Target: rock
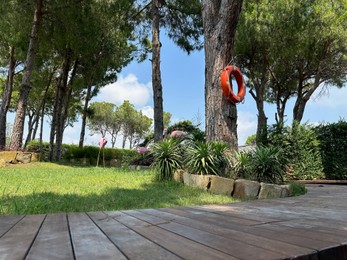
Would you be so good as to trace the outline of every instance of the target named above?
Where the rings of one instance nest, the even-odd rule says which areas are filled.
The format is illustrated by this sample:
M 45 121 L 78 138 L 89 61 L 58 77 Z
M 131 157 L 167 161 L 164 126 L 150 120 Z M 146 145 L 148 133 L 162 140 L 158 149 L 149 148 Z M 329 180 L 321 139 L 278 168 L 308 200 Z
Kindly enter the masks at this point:
M 196 187 L 197 187 L 201 188 L 206 191 L 210 188 L 211 182 L 211 177 L 213 176 L 209 175 L 195 175 L 196 177 Z
M 5 160 L 4 159 L 0 159 L 0 168 L 5 167 L 6 167 L 7 164 Z
M 258 197 L 260 199 L 261 199 L 280 198 L 281 196 L 282 190 L 281 186 L 273 184 L 261 183 L 261 186 L 260 191 Z
M 16 160 L 21 163 L 30 163 L 31 161 L 32 154 L 30 153 L 26 153 L 18 152 L 16 155 Z
M 173 175 L 173 179 L 177 182 L 181 182 L 182 183 L 184 182 L 183 177 L 183 173 L 185 172 L 181 169 L 177 170 L 176 170 Z
M 136 165 L 129 165 L 128 169 L 129 167 L 129 170 L 136 170 Z
M 260 188 L 260 183 L 259 183 L 255 181 L 251 181 L 242 179 L 239 179 L 235 181 L 233 196 L 236 197 L 244 199 L 256 199 L 258 195 Z
M 193 187 L 198 187 L 203 189 L 207 191 L 210 187 L 210 179 L 211 175 L 198 175 L 186 173 L 183 173 L 183 180 L 186 185 Z
M 290 196 L 290 186 L 288 185 L 281 185 L 281 198 L 288 197 Z
M 119 160 L 115 159 L 111 159 L 109 163 L 111 167 L 120 167 L 121 166 L 121 162 Z
M 231 196 L 234 189 L 234 182 L 236 182 L 232 179 L 225 178 L 217 176 L 212 176 L 210 177 L 211 181 L 211 184 L 210 189 L 211 193 L 216 194 L 224 194 L 230 196 Z

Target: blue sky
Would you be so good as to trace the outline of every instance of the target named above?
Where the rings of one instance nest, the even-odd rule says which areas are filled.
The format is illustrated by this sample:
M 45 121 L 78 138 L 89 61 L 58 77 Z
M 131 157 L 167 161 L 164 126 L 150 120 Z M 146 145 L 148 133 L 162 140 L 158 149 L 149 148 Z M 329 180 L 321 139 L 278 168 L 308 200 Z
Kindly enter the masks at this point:
M 188 55 L 176 46 L 162 34 L 161 64 L 164 107 L 164 111 L 170 112 L 173 116 L 171 121 L 175 122 L 188 119 L 194 121 L 198 114 L 204 121 L 204 51 L 198 51 Z M 141 63 L 133 62 L 123 69 L 120 74 L 117 82 L 104 87 L 98 96 L 92 101 L 104 101 L 113 103 L 120 105 L 124 100 L 128 100 L 135 105 L 136 109 L 141 110 L 148 116 L 153 116 L 153 107 L 151 77 L 151 64 L 148 60 Z M 324 95 L 317 95 L 321 92 L 321 88 L 317 90 L 315 97 L 308 102 L 302 122 L 307 122 L 315 124 L 325 122 L 336 122 L 341 118 L 347 118 L 347 88 L 339 89 L 335 87 L 331 87 Z M 247 93 L 244 104 L 238 104 L 238 129 L 239 145 L 243 145 L 248 136 L 255 133 L 257 121 L 257 111 L 254 101 L 247 91 Z M 80 130 L 80 123 L 76 123 L 73 128 L 68 128 L 65 132 L 64 142 L 77 144 Z M 276 109 L 275 105 L 267 104 L 265 109 L 269 124 L 274 123 Z M 292 119 L 292 110 L 294 103 L 294 98 L 288 102 L 286 112 L 288 124 Z M 100 137 L 97 135 L 92 136 L 86 135 L 86 144 L 96 145 Z

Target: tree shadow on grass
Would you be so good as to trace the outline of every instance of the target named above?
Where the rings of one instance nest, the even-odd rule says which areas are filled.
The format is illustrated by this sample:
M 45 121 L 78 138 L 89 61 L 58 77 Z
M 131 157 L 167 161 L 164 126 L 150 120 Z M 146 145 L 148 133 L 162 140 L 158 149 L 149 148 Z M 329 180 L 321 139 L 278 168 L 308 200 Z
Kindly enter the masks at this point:
M 80 212 L 105 211 L 151 208 L 156 208 L 191 205 L 201 205 L 214 203 L 218 203 L 218 200 L 211 200 L 211 196 L 203 191 L 172 182 L 162 183 L 154 183 L 150 184 L 145 184 L 139 189 L 107 188 L 103 193 L 99 194 L 92 193 L 84 195 L 78 194 L 59 194 L 51 192 L 47 192 L 35 193 L 23 196 L 13 195 L 7 195 L 0 198 L 0 215 L 31 214 L 39 214 L 65 212 Z

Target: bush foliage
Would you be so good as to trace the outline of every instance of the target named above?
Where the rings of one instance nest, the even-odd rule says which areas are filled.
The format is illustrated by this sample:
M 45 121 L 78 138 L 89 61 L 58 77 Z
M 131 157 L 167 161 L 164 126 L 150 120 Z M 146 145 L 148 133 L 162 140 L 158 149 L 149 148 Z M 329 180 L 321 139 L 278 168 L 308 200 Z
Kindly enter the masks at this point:
M 342 180 L 346 180 L 347 178 L 347 139 L 347 122 L 344 120 L 340 120 L 339 122 L 330 124 L 322 124 L 314 128 L 315 132 L 317 133 L 317 137 L 320 142 L 319 146 L 320 148 L 323 164 L 325 174 L 327 179 Z
M 294 121 L 292 127 L 288 126 L 286 127 L 282 124 L 277 124 L 269 129 L 269 145 L 279 148 L 281 151 L 281 160 L 283 164 L 287 164 L 288 168 L 287 173 L 287 179 L 294 179 L 306 180 L 317 179 L 325 179 L 319 145 L 319 141 L 313 128 L 306 124 L 300 124 Z
M 80 159 L 84 158 L 92 162 L 97 160 L 99 152 L 99 147 L 93 146 L 85 146 L 81 148 L 76 145 L 70 144 L 72 145 L 63 144 L 63 160 Z M 124 163 L 128 163 L 135 158 L 139 157 L 135 150 L 126 149 L 110 148 L 104 148 L 104 159 L 107 160 L 115 159 L 121 161 L 123 165 Z M 28 151 L 36 152 L 40 152 L 40 145 L 38 141 L 34 140 L 29 143 L 27 147 Z M 42 146 L 43 155 L 42 157 L 44 161 L 48 158 L 49 144 L 48 142 L 44 142 Z

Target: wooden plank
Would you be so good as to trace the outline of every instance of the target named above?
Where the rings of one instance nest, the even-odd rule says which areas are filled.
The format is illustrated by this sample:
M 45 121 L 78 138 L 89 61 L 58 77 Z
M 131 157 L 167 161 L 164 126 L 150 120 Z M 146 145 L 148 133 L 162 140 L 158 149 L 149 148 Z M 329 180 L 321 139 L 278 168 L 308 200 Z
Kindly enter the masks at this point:
M 269 224 L 265 224 L 260 226 L 263 228 L 268 229 L 279 232 L 282 232 L 287 234 L 291 234 L 303 237 L 312 238 L 316 240 L 320 240 L 324 241 L 331 242 L 331 246 L 336 245 L 347 243 L 347 238 L 346 236 L 334 235 L 336 234 L 323 233 L 318 231 L 301 228 L 297 228 L 283 225 Z
M 213 210 L 205 210 L 201 209 L 198 207 L 183 207 L 179 208 L 190 213 L 194 216 L 195 219 L 200 219 L 218 221 L 226 221 L 240 225 L 244 225 L 247 226 L 259 224 L 263 223 L 264 222 L 260 221 L 239 217 L 235 217 L 231 216 L 226 220 L 226 218 L 220 214 L 215 213 Z
M 68 213 L 68 221 L 70 229 L 71 234 L 71 238 L 76 259 L 127 259 L 119 250 L 102 232 L 92 221 L 85 213 Z
M 110 217 L 105 213 L 99 212 L 94 213 L 87 213 L 99 227 L 113 242 L 125 254 L 128 259 L 136 259 L 140 260 L 145 259 L 161 259 L 176 260 L 181 258 L 177 256 L 142 236 Z
M 23 215 L 19 215 L 17 216 L 1 216 L 0 219 L 0 238 L 7 232 L 18 222 L 25 217 Z
M 347 184 L 347 180 L 297 180 L 296 182 L 300 183 L 309 184 Z
M 68 226 L 66 214 L 49 214 L 46 218 L 37 236 L 33 245 L 30 250 L 28 255 L 26 259 L 40 260 L 53 259 L 73 259 L 73 253 Z
M 108 215 L 124 225 L 128 227 L 134 231 L 173 253 L 184 259 L 197 259 L 201 260 L 218 259 L 226 259 L 235 260 L 238 259 L 230 255 L 201 244 L 163 229 L 157 226 L 158 225 L 153 225 L 135 218 L 121 212 L 107 212 Z
M 191 207 L 188 207 L 184 210 L 191 210 L 211 213 L 221 215 L 224 217 L 228 215 L 228 219 L 234 218 L 237 219 L 241 219 L 250 221 L 251 222 L 245 225 L 255 225 L 265 223 L 281 221 L 291 219 L 293 218 L 293 215 L 288 215 L 288 216 L 281 214 L 265 214 L 269 212 L 260 212 L 254 209 L 246 208 L 237 204 L 232 205 L 211 205 Z
M 38 232 L 45 217 L 45 215 L 30 215 L 26 216 L 20 221 L 2 237 L 0 239 L 0 259 L 24 259 L 32 244 Z
M 239 241 L 243 243 L 252 245 L 271 251 L 282 254 L 287 257 L 289 256 L 297 258 L 301 256 L 309 256 L 312 258 L 317 255 L 316 250 L 306 248 L 282 242 L 275 239 L 264 238 L 259 236 L 257 236 L 240 231 L 235 230 L 232 226 L 228 227 L 230 228 L 220 227 L 212 223 L 206 223 L 202 220 L 196 221 L 198 220 L 185 217 L 175 215 L 175 209 L 159 209 L 161 210 L 150 209 L 142 210 L 139 212 L 148 214 L 159 217 L 163 219 L 182 224 L 183 225 L 191 227 L 211 233 L 216 234 L 230 239 Z
M 309 238 L 302 237 L 295 235 L 289 234 L 282 232 L 278 232 L 266 229 L 267 228 L 261 228 L 261 226 L 248 226 L 240 225 L 236 223 L 226 221 L 222 222 L 205 219 L 204 222 L 211 225 L 215 225 L 222 228 L 231 229 L 262 237 L 271 239 L 276 238 L 276 240 L 286 243 L 316 250 L 318 250 L 322 248 L 326 249 L 331 247 L 331 243 L 329 242 L 317 240 Z M 185 211 L 184 208 L 174 208 L 169 211 L 175 210 L 175 215 L 185 216 L 190 218 L 195 219 L 194 215 L 188 211 Z
M 293 224 L 293 225 L 297 225 L 298 227 L 303 226 L 314 229 L 318 231 L 326 232 L 340 235 L 345 236 L 347 236 L 347 222 L 335 221 L 329 221 L 317 219 L 316 220 L 313 216 L 312 218 L 297 220 Z M 288 223 L 292 223 L 290 220 Z
M 141 220 L 143 220 L 151 224 L 157 225 L 166 230 L 177 234 L 181 236 L 210 247 L 230 255 L 237 258 L 246 259 L 279 259 L 283 258 L 283 254 L 271 251 L 252 245 L 243 243 L 239 241 L 231 239 L 226 238 L 221 236 L 187 226 L 170 221 L 162 220 L 161 219 L 162 223 L 156 224 L 161 220 L 159 218 L 145 214 L 140 211 L 124 211 L 124 213 L 128 214 Z

